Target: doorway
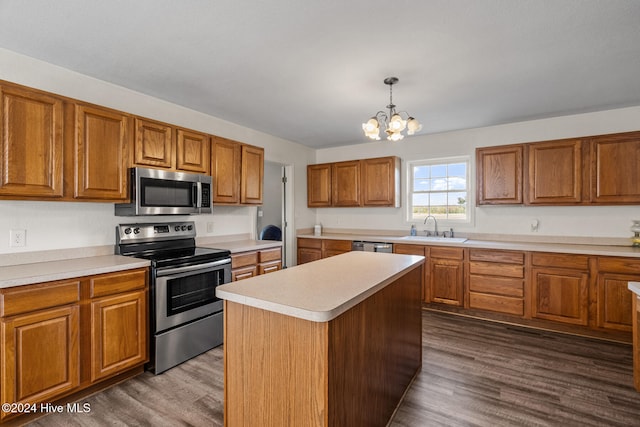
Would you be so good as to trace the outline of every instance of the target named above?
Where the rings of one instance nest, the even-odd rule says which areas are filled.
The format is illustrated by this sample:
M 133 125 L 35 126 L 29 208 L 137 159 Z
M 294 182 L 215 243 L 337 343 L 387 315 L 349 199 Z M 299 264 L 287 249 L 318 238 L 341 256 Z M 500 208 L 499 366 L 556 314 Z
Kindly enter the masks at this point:
M 260 238 L 262 230 L 269 225 L 274 225 L 281 230 L 282 252 L 283 268 L 286 268 L 290 259 L 288 251 L 291 237 L 288 231 L 290 225 L 292 224 L 290 220 L 292 207 L 290 203 L 292 199 L 291 177 L 289 176 L 292 172 L 292 166 L 265 160 L 264 165 L 263 204 L 257 208 L 256 235 Z

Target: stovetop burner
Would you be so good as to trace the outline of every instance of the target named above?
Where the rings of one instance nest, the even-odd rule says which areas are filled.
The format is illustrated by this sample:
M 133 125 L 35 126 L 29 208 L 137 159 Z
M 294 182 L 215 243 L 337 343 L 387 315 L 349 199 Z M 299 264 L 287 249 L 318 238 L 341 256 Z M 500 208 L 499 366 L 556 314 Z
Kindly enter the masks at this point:
M 177 266 L 189 264 L 198 264 L 230 257 L 230 251 L 221 249 L 196 247 L 195 242 L 196 231 L 194 221 L 182 222 L 143 224 L 121 224 L 116 229 L 116 253 L 150 260 L 154 268 L 169 266 Z

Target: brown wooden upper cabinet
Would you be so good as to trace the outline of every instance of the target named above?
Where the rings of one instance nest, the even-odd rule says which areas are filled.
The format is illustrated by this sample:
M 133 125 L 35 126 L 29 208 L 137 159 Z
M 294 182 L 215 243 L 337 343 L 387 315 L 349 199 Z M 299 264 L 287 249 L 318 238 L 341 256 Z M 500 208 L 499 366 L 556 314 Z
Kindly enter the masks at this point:
M 519 204 L 523 203 L 522 187 L 523 145 L 508 145 L 495 147 L 477 148 L 476 153 L 477 183 L 477 205 L 514 204 Z
M 63 99 L 12 85 L 1 84 L 0 89 L 0 133 L 1 137 L 0 156 L 0 196 L 14 196 L 44 198 L 59 198 L 63 196 Z
M 132 118 L 123 113 L 99 107 L 77 103 L 68 105 L 71 112 L 68 116 L 73 122 L 73 133 L 68 132 L 72 138 L 71 145 L 72 149 L 68 150 L 73 157 L 73 194 L 75 198 L 93 200 L 119 201 L 127 199 L 127 176 L 128 152 L 130 145 L 130 131 Z
M 384 157 L 310 165 L 307 166 L 307 194 L 309 207 L 400 207 L 400 159 L 394 156 Z
M 135 118 L 135 137 L 133 147 L 133 166 L 137 166 L 157 168 L 194 173 L 209 174 L 210 168 L 210 140 L 208 135 L 184 129 L 175 129 L 171 125 L 142 118 Z
M 485 147 L 476 149 L 477 199 L 477 205 L 510 204 L 546 205 L 633 204 L 640 203 L 640 132 L 625 133 L 493 147 Z M 523 167 L 526 180 L 522 180 Z
M 307 165 L 307 185 L 308 207 L 330 207 L 332 204 L 332 164 L 330 163 L 323 164 Z
M 244 144 L 231 140 L 214 136 L 212 140 L 212 163 L 211 170 L 213 178 L 213 202 L 226 205 L 249 204 L 262 204 L 263 191 L 264 159 L 264 149 Z
M 400 201 L 399 187 L 400 179 L 400 159 L 397 157 L 382 157 L 362 160 L 361 172 L 362 176 L 361 182 L 362 186 L 362 204 L 365 206 L 387 206 L 400 207 Z
M 528 190 L 526 194 L 526 204 L 574 204 L 582 202 L 582 140 L 578 139 L 553 141 L 531 144 L 527 146 L 526 154 L 528 158 L 527 179 L 525 186 Z
M 591 138 L 589 142 L 590 146 L 590 157 L 591 201 L 595 203 L 602 203 L 631 204 L 640 203 L 640 131 L 619 134 L 605 135 Z
M 355 207 L 361 205 L 361 164 L 359 160 L 333 163 L 332 167 L 332 205 L 338 207 Z

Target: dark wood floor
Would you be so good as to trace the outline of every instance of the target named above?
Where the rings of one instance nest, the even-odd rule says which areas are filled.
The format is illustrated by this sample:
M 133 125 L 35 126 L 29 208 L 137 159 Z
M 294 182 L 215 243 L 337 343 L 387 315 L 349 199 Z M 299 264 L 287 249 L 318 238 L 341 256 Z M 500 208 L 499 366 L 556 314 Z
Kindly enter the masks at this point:
M 423 315 L 423 367 L 389 426 L 640 426 L 640 394 L 633 389 L 631 346 L 532 330 L 426 311 Z M 53 414 L 34 422 L 32 426 L 212 426 L 223 425 L 223 399 L 222 348 L 218 347 L 158 376 L 147 373 L 81 401 L 91 404 L 91 412 L 83 414 Z

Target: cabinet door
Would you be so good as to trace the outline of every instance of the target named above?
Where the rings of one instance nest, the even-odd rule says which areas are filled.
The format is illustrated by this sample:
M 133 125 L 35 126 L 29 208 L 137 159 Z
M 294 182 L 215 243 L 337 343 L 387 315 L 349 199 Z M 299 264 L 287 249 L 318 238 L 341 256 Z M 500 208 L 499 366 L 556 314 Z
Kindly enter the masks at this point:
M 640 203 L 640 132 L 629 133 L 596 137 L 591 140 L 590 145 L 591 167 L 591 201 L 597 203 Z
M 322 259 L 322 250 L 313 248 L 298 248 L 297 255 L 297 264 L 299 265 L 310 262 Z
M 332 200 L 332 184 L 331 163 L 324 164 L 308 165 L 307 168 L 307 187 L 308 207 L 330 207 Z
M 173 129 L 168 125 L 139 118 L 135 118 L 135 137 L 134 142 L 133 165 L 146 167 L 150 166 L 156 168 L 173 169 L 175 162 L 175 152 L 173 140 Z
M 241 154 L 241 204 L 262 204 L 263 190 L 264 162 L 264 150 L 263 148 L 246 145 L 243 144 Z
M 603 328 L 626 331 L 632 331 L 632 293 L 628 288 L 628 281 L 638 281 L 638 275 L 631 275 L 608 273 L 599 273 L 598 278 L 597 315 L 597 326 Z
M 361 182 L 362 184 L 362 204 L 365 206 L 377 206 L 400 207 L 399 193 L 400 173 L 400 162 L 398 157 L 384 157 L 380 158 L 363 159 L 361 164 L 362 172 Z
M 213 137 L 212 171 L 213 181 L 213 199 L 214 203 L 230 204 L 238 204 L 240 201 L 240 180 L 241 158 L 241 151 L 240 144 L 237 142 L 217 137 Z
M 477 186 L 477 205 L 506 204 L 519 204 L 523 203 L 522 192 L 522 161 L 523 145 L 510 145 L 487 148 L 480 148 L 476 150 Z
M 553 268 L 533 268 L 533 292 L 532 313 L 533 317 L 578 325 L 587 325 L 588 321 L 588 273 L 583 271 L 568 270 Z
M 575 204 L 581 202 L 582 198 L 582 140 L 562 140 L 531 144 L 527 146 L 528 154 L 528 179 L 527 204 Z
M 0 323 L 2 340 L 1 389 L 2 403 L 25 403 L 52 402 L 60 395 L 71 391 L 79 385 L 80 372 L 79 359 L 79 305 L 73 305 L 39 311 L 35 313 L 5 318 Z M 3 418 L 10 414 L 1 412 Z
M 358 159 L 357 161 L 350 161 L 334 163 L 332 167 L 332 205 L 340 207 L 352 207 L 361 205 L 360 183 L 361 175 L 361 163 Z
M 118 373 L 147 361 L 147 330 L 146 291 L 140 291 L 129 293 L 95 299 L 91 303 L 91 382 L 95 381 Z
M 87 199 L 120 201 L 126 199 L 127 195 L 126 183 L 127 175 L 125 156 L 129 147 L 129 117 L 121 113 L 95 107 L 76 104 L 75 109 L 74 167 L 75 198 Z
M 34 197 L 40 198 L 63 197 L 63 132 L 63 100 L 41 93 L 4 85 L 0 89 L 0 195 Z
M 209 174 L 210 170 L 210 161 L 211 157 L 210 144 L 210 139 L 208 135 L 182 129 L 178 129 L 176 139 L 176 170 L 204 174 Z
M 430 258 L 430 275 L 429 279 L 430 285 L 430 302 L 442 303 L 457 306 L 463 306 L 463 265 L 462 261 Z

